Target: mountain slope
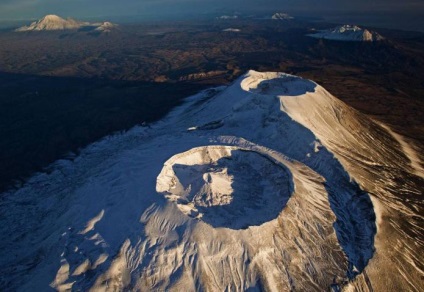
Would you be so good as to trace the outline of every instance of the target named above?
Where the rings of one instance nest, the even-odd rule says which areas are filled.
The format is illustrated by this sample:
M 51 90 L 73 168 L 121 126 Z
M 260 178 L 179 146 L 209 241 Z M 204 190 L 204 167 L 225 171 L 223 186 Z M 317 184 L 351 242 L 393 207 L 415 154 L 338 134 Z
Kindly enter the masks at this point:
M 337 27 L 333 29 L 324 30 L 316 33 L 310 34 L 308 36 L 316 38 L 343 41 L 350 41 L 369 42 L 380 41 L 384 39 L 382 36 L 375 32 L 367 30 L 368 29 L 363 29 L 357 26 L 347 25 L 343 25 Z
M 46 15 L 46 16 L 37 21 L 33 22 L 28 26 L 24 26 L 15 30 L 16 32 L 39 31 L 50 31 L 71 30 L 75 30 L 83 28 L 91 28 L 96 31 L 109 32 L 118 25 L 109 22 L 95 23 L 83 22 L 75 20 L 70 18 L 64 19 L 56 15 Z
M 0 288 L 45 290 L 49 285 L 56 289 L 94 290 L 213 291 L 261 291 L 323 291 L 331 287 L 367 291 L 419 291 L 423 286 L 421 277 L 423 270 L 419 255 L 423 252 L 423 225 L 422 180 L 397 139 L 385 128 L 341 102 L 316 83 L 287 74 L 250 72 L 228 87 L 208 90 L 190 98 L 165 119 L 148 127 L 136 127 L 127 133 L 109 137 L 87 148 L 73 161 L 58 161 L 50 174 L 37 175 L 18 191 L 2 195 L 0 228 L 4 238 L 0 243 Z
M 29 26 L 25 26 L 17 29 L 16 31 L 20 32 L 31 31 L 40 31 L 59 30 L 78 29 L 89 24 L 85 22 L 81 22 L 71 19 L 64 19 L 56 15 L 47 15 L 39 20 L 30 24 Z
M 110 22 L 104 22 L 100 24 L 94 29 L 97 31 L 105 32 L 109 32 L 115 29 L 116 29 L 117 25 Z
M 291 20 L 295 18 L 286 13 L 276 13 L 272 15 L 271 19 L 276 20 Z

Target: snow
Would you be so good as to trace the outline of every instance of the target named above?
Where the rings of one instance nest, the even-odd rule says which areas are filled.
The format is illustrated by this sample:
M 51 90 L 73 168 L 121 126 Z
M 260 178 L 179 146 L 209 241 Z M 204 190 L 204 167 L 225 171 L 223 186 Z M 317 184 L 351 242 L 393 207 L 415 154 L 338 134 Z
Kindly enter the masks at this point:
M 241 30 L 240 29 L 232 28 L 226 28 L 228 29 L 224 29 L 223 32 L 241 32 Z
M 78 29 L 84 26 L 89 24 L 84 22 L 79 22 L 72 19 L 68 19 L 66 20 L 56 15 L 47 15 L 38 21 L 32 23 L 28 26 L 25 26 L 17 29 L 18 32 L 33 31 L 57 30 Z
M 104 23 L 97 24 L 95 24 L 99 26 L 95 29 L 96 31 L 109 32 L 116 28 L 117 26 L 117 25 L 110 22 L 102 22 Z
M 396 133 L 387 126 L 383 124 L 380 123 L 381 128 L 382 127 L 394 137 L 400 145 L 402 149 L 404 154 L 407 156 L 410 161 L 410 164 L 412 168 L 415 175 L 419 176 L 424 179 L 424 170 L 422 166 L 421 165 L 421 161 L 416 152 L 410 145 L 406 140 L 405 138 L 400 135 Z
M 103 218 L 104 214 L 104 210 L 102 210 L 99 214 L 87 222 L 86 227 L 82 232 L 81 230 L 81 234 L 86 234 L 94 229 L 96 223 L 97 223 Z
M 224 20 L 233 20 L 238 19 L 238 16 L 236 15 L 221 15 L 223 16 L 217 17 L 217 19 Z
M 98 31 L 108 32 L 117 26 L 109 22 L 97 23 L 93 23 L 77 21 L 73 19 L 69 18 L 68 19 L 64 19 L 56 15 L 47 15 L 39 20 L 32 23 L 28 26 L 24 26 L 15 30 L 16 32 L 39 31 L 50 31 L 71 30 L 75 30 L 80 29 L 86 27 L 94 27 Z
M 256 226 L 277 218 L 292 192 L 290 179 L 285 168 L 274 164 L 271 158 L 266 157 L 266 153 L 257 153 L 247 149 L 227 146 L 206 146 L 192 149 L 184 153 L 178 154 L 167 161 L 157 179 L 156 191 L 163 194 L 169 199 L 177 204 L 178 208 L 187 216 L 196 218 L 215 227 L 225 227 L 235 229 L 247 228 L 251 226 Z
M 272 15 L 271 19 L 276 20 L 291 20 L 295 18 L 286 13 L 274 13 L 276 14 Z
M 207 291 L 286 290 L 320 291 L 329 289 L 335 279 L 340 285 L 349 280 L 349 289 L 367 288 L 369 282 L 376 291 L 414 289 L 420 282 L 421 269 L 415 263 L 424 248 L 418 241 L 422 224 L 422 198 L 414 181 L 409 159 L 392 134 L 369 118 L 350 108 L 312 81 L 282 73 L 249 71 L 232 85 L 202 92 L 192 97 L 162 120 L 147 127 L 136 127 L 125 133 L 108 137 L 88 147 L 72 161 L 57 161 L 51 174 L 36 174 L 23 188 L 1 195 L 0 290 L 47 290 L 49 286 L 57 290 L 80 290 Z M 407 204 L 403 196 L 410 198 Z
M 321 39 L 325 39 L 341 41 L 348 41 L 371 42 L 384 40 L 384 38 L 380 35 L 378 33 L 367 30 L 354 25 L 343 25 L 332 29 L 324 30 L 312 34 L 308 34 L 308 36 Z

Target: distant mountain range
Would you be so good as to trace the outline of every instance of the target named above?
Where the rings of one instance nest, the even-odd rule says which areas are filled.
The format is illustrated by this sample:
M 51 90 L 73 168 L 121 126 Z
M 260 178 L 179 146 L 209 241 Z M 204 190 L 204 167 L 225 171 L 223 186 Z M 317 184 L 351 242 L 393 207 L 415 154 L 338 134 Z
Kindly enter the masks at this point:
M 223 15 L 219 17 L 216 18 L 219 19 L 224 20 L 237 19 L 239 18 L 238 15 Z
M 47 15 L 39 20 L 32 23 L 28 26 L 24 26 L 14 30 L 18 32 L 37 31 L 47 31 L 70 30 L 77 30 L 83 28 L 91 28 L 96 31 L 109 32 L 113 29 L 117 27 L 117 25 L 109 22 L 92 23 L 75 20 L 71 18 L 65 19 L 60 17 L 56 15 Z
M 271 17 L 268 13 L 268 15 L 251 15 L 233 14 L 229 14 L 223 15 L 216 17 L 216 19 L 221 20 L 228 20 L 247 19 L 255 18 L 258 19 L 265 19 L 270 20 L 268 19 L 277 20 L 292 20 L 295 18 L 294 17 L 286 13 L 281 12 L 277 12 L 272 15 Z
M 228 28 L 223 30 L 225 32 L 240 32 L 241 30 L 240 29 L 232 28 Z
M 376 32 L 367 30 L 354 25 L 343 25 L 332 29 L 324 30 L 308 35 L 308 36 L 316 38 L 333 40 L 344 41 L 363 41 L 367 42 L 380 41 L 384 39 L 381 35 Z
M 95 28 L 96 31 L 109 32 L 117 27 L 117 25 L 110 22 L 105 22 L 101 23 L 97 28 Z
M 290 20 L 295 18 L 286 13 L 275 13 L 271 18 L 274 20 Z

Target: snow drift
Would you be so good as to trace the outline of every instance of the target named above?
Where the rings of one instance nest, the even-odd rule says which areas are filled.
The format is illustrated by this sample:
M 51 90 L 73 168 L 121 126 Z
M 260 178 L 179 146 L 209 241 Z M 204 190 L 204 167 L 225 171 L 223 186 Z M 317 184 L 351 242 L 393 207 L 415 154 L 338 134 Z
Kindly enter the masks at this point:
M 323 291 L 329 288 L 366 291 L 418 291 L 422 289 L 423 209 L 421 171 L 409 160 L 410 151 L 404 151 L 398 137 L 384 127 L 344 104 L 314 82 L 283 73 L 262 73 L 250 71 L 229 87 L 210 89 L 190 98 L 166 118 L 150 127 L 136 127 L 125 134 L 110 136 L 87 148 L 74 161 L 57 161 L 52 173 L 35 175 L 22 189 L 1 195 L 0 288 L 15 290 L 44 290 L 48 288 L 102 291 L 128 290 L 159 291 L 262 291 Z

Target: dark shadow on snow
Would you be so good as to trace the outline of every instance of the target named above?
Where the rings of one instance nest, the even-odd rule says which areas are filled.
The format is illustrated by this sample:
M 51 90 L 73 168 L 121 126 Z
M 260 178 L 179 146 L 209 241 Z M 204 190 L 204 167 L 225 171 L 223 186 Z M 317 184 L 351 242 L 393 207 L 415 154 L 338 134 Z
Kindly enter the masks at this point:
M 330 206 L 336 217 L 336 221 L 334 227 L 339 243 L 346 255 L 348 260 L 348 266 L 347 276 L 351 279 L 362 272 L 374 254 L 375 250 L 374 243 L 374 238 L 377 232 L 376 222 L 376 218 L 372 202 L 368 193 L 362 190 L 358 184 L 351 178 L 334 154 L 327 150 L 324 146 L 320 147 L 319 152 L 315 153 L 314 147 L 314 143 L 317 139 L 314 134 L 307 128 L 293 120 L 290 116 L 280 110 L 280 104 L 276 102 L 274 120 L 278 120 L 278 123 L 270 123 L 272 128 L 268 128 L 267 131 L 273 131 L 282 135 L 292 135 L 292 142 L 296 146 L 290 145 L 285 145 L 278 141 L 271 141 L 263 146 L 265 146 L 290 156 L 290 157 L 303 163 L 325 178 L 325 186 L 328 193 Z M 305 157 L 305 153 L 314 153 L 310 158 Z M 291 147 L 288 154 L 286 147 Z M 304 142 L 309 140 L 309 144 Z
M 315 92 L 317 84 L 309 80 L 300 77 L 287 75 L 281 77 L 268 80 L 264 80 L 259 83 L 256 88 L 250 88 L 250 92 L 258 94 L 261 94 L 277 96 L 298 96 L 303 95 L 310 92 Z
M 173 166 L 173 170 L 183 186 L 192 190 L 186 199 L 180 199 L 179 204 L 193 203 L 202 216 L 200 220 L 216 228 L 245 229 L 251 226 L 258 226 L 277 218 L 287 203 L 293 191 L 293 181 L 290 171 L 284 166 L 276 164 L 262 155 L 250 151 L 232 150 L 232 156 L 219 159 L 216 163 L 192 166 L 177 164 Z M 232 189 L 231 193 L 214 200 L 206 191 L 205 186 L 214 183 L 213 178 L 207 183 L 204 178 L 209 173 L 219 173 L 225 170 L 231 179 L 230 185 Z M 263 170 L 256 168 L 249 162 L 256 162 L 264 166 Z M 227 195 L 231 196 L 231 202 L 218 203 L 221 198 L 228 199 Z

